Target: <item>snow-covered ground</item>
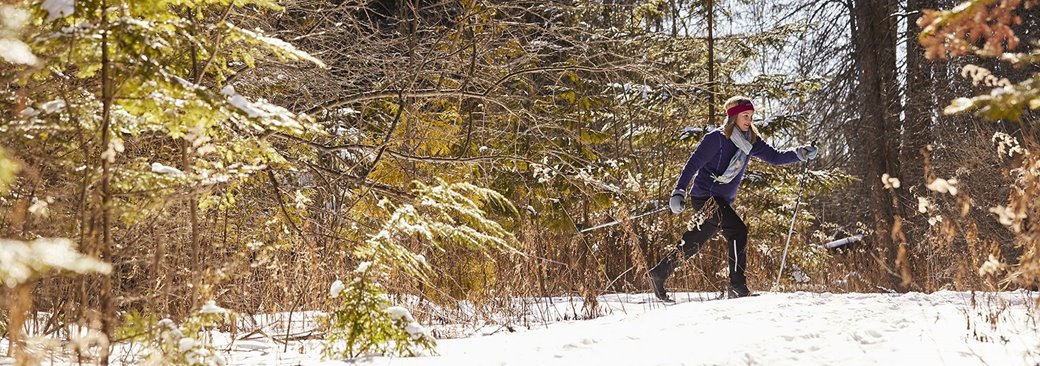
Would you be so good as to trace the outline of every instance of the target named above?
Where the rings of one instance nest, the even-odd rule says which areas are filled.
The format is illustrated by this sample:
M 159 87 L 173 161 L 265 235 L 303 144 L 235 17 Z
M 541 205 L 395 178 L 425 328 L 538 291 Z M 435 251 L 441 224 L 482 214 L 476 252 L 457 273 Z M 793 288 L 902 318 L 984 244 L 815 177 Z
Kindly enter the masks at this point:
M 1040 362 L 1040 336 L 1035 309 L 1037 294 L 1020 291 L 995 294 L 952 292 L 893 294 L 765 293 L 756 297 L 728 300 L 712 300 L 716 294 L 676 293 L 677 303 L 667 305 L 654 301 L 646 294 L 600 296 L 600 313 L 610 314 L 590 320 L 569 320 L 582 313 L 582 304 L 562 298 L 552 299 L 553 307 L 547 308 L 548 300 L 541 300 L 542 307 L 533 308 L 531 328 L 516 325 L 483 327 L 464 338 L 438 340 L 437 355 L 413 358 L 380 357 L 354 361 L 320 360 L 320 340 L 276 344 L 268 338 L 252 336 L 249 340 L 222 339 L 231 351 L 228 357 L 232 365 L 396 365 L 415 366 L 444 365 L 888 365 L 1034 365 Z M 0 364 L 11 363 L 1 356 Z
M 1040 338 L 1035 320 L 1026 310 L 1034 304 L 1025 292 L 999 294 L 1007 307 L 995 303 L 997 296 L 976 295 L 977 307 L 973 307 L 971 293 L 940 292 L 932 294 L 851 294 L 767 293 L 757 297 L 716 301 L 682 301 L 674 305 L 649 309 L 643 313 L 618 314 L 590 320 L 553 324 L 541 329 L 471 338 L 439 341 L 439 356 L 407 359 L 376 359 L 371 363 L 381 365 L 845 365 L 1033 365 L 1040 361 Z

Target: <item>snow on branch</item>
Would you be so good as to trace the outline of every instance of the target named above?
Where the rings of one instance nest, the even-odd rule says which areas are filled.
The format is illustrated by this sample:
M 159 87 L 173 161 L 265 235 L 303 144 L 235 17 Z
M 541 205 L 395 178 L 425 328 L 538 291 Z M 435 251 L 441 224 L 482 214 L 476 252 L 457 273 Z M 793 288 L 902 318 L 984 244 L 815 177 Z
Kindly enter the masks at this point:
M 32 65 L 36 64 L 38 60 L 28 45 L 15 37 L 19 33 L 30 18 L 29 12 L 23 8 L 4 4 L 0 4 L 0 59 L 13 64 Z
M 283 107 L 270 103 L 263 99 L 259 99 L 253 102 L 236 92 L 233 86 L 228 85 L 221 89 L 221 93 L 227 98 L 227 102 L 240 112 L 251 118 L 260 120 L 264 127 L 299 134 L 304 132 L 308 129 L 300 119 L 306 119 L 306 116 L 299 116 Z
M 81 274 L 92 273 L 107 274 L 111 272 L 111 266 L 92 257 L 79 253 L 72 242 L 67 239 L 55 238 L 46 238 L 27 242 L 12 240 L 0 239 L 0 280 L 7 286 L 12 288 L 40 276 L 49 271 L 68 271 Z
M 310 62 L 324 69 L 329 68 L 325 63 L 306 52 L 298 49 L 291 44 L 280 39 L 264 35 L 258 32 L 250 31 L 238 27 L 227 21 L 226 25 L 232 33 L 238 35 L 240 39 L 256 45 L 261 46 L 272 52 L 276 55 L 283 58 L 298 61 L 305 61 Z
M 509 244 L 516 240 L 512 234 L 492 218 L 485 208 L 494 207 L 508 214 L 516 214 L 516 210 L 506 198 L 497 192 L 467 183 L 448 183 L 438 180 L 439 185 L 429 186 L 415 181 L 417 197 L 414 203 L 397 206 L 378 233 L 371 236 L 356 254 L 363 259 L 400 266 L 409 273 L 419 276 L 431 269 L 425 258 L 411 251 L 401 244 L 400 240 L 418 235 L 423 238 L 423 242 L 440 251 L 450 244 L 485 252 L 496 250 L 516 252 Z
M 41 5 L 42 9 L 48 13 L 46 20 L 48 22 L 74 14 L 76 2 L 75 0 L 45 0 Z

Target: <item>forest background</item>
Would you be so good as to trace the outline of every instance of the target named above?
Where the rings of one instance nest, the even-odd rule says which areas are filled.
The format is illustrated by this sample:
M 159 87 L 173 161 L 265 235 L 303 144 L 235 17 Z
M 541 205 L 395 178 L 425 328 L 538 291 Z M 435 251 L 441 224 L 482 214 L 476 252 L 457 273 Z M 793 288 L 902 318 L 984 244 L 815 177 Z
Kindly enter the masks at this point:
M 88 328 L 109 341 L 159 337 L 158 317 L 187 323 L 215 307 L 242 315 L 358 308 L 328 294 L 345 288 L 359 298 L 413 298 L 412 315 L 422 323 L 480 323 L 518 312 L 511 299 L 567 294 L 584 297 L 587 316 L 596 316 L 596 295 L 648 290 L 644 273 L 685 230 L 690 216 L 662 213 L 632 221 L 629 217 L 661 207 L 704 130 L 721 124 L 721 102 L 735 93 L 753 97 L 760 130 L 781 150 L 816 141 L 821 158 L 785 168 L 753 162 L 736 203 L 750 229 L 751 287 L 766 291 L 777 276 L 796 201 L 800 204 L 780 289 L 843 292 L 1035 289 L 1040 275 L 1040 227 L 1031 219 L 1040 213 L 1037 111 L 1040 107 L 1037 1 L 1000 0 L 754 1 L 500 1 L 464 0 L 349 1 L 7 0 L 0 7 L 4 114 L 0 127 L 0 254 L 1 335 L 24 346 L 26 317 L 48 314 L 37 334 L 70 336 Z M 710 244 L 669 282 L 677 289 L 715 291 L 725 283 L 725 250 Z M 865 239 L 850 248 L 829 251 L 819 244 L 860 233 Z M 586 228 L 616 220 L 621 224 L 584 232 Z M 55 268 L 84 274 L 53 277 Z M 365 287 L 349 281 L 363 272 Z

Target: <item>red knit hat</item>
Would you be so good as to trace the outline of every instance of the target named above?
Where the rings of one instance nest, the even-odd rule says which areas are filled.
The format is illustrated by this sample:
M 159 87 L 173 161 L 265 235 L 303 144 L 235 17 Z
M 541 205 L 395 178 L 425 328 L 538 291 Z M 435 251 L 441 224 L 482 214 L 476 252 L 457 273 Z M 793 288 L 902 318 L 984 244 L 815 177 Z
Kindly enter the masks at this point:
M 727 109 L 727 116 L 730 117 L 734 116 L 742 112 L 750 110 L 753 112 L 754 108 L 751 102 L 747 102 L 745 103 L 741 103 Z

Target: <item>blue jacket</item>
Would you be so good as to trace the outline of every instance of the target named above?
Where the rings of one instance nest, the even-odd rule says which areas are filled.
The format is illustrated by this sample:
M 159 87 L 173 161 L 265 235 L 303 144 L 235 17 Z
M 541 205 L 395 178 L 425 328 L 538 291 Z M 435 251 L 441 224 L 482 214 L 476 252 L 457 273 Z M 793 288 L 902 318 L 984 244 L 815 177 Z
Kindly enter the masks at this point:
M 732 158 L 738 150 L 735 144 L 723 135 L 722 129 L 717 129 L 705 135 L 686 163 L 678 180 L 676 189 L 685 190 L 692 177 L 694 181 L 689 193 L 691 197 L 707 197 L 714 196 L 724 198 L 729 204 L 733 202 L 747 166 L 747 163 L 730 183 L 722 184 L 715 181 L 713 177 L 722 175 L 727 168 Z M 774 165 L 782 165 L 801 161 L 794 151 L 779 152 L 760 138 L 753 144 L 749 155 Z

